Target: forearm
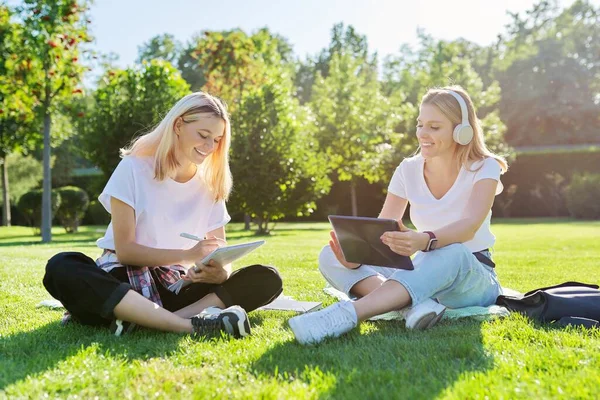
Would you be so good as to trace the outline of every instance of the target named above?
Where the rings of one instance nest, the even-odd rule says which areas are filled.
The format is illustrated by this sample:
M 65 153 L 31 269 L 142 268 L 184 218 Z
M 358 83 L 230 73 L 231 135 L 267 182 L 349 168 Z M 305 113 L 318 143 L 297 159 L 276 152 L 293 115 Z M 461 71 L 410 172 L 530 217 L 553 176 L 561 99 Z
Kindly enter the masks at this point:
M 438 241 L 437 248 L 440 248 L 455 243 L 463 243 L 472 239 L 482 223 L 474 218 L 464 218 L 460 220 L 447 225 L 439 229 L 433 231 Z M 425 242 L 426 247 L 428 240 L 428 236 Z
M 192 264 L 195 260 L 190 260 L 186 250 L 174 249 L 159 249 L 141 245 L 134 242 L 117 246 L 116 253 L 120 263 L 135 266 L 159 266 L 181 264 Z

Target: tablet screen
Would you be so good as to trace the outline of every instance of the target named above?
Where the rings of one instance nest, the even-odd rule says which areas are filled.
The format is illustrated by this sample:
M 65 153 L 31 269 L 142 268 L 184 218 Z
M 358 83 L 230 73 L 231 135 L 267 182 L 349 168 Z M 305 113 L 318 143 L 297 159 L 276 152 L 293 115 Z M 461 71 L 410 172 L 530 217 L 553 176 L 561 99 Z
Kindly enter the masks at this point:
M 346 260 L 350 262 L 362 264 L 412 270 L 414 268 L 410 257 L 400 255 L 392 251 L 388 246 L 381 242 L 380 236 L 385 232 L 392 231 L 398 231 L 399 227 L 397 221 L 389 219 L 341 216 L 331 215 L 329 218 L 338 239 L 342 251 Z

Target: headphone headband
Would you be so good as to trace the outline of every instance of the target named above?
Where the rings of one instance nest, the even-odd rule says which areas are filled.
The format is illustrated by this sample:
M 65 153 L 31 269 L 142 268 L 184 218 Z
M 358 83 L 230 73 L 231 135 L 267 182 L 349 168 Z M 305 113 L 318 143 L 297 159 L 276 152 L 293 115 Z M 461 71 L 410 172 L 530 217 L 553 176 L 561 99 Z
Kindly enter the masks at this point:
M 462 124 L 465 125 L 469 125 L 467 105 L 462 96 L 457 93 L 457 92 L 450 90 L 448 90 L 449 95 L 450 94 L 458 101 L 461 111 Z

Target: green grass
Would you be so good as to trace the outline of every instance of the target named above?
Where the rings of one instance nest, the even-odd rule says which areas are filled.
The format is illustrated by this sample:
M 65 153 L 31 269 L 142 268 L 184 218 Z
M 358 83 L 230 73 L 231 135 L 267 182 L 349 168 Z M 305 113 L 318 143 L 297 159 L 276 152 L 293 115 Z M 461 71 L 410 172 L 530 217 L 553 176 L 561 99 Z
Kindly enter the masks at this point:
M 533 323 L 518 315 L 499 320 L 480 322 L 469 320 L 445 322 L 428 331 L 418 333 L 406 331 L 402 322 L 363 323 L 360 328 L 342 338 L 311 347 L 302 347 L 295 342 L 285 322 L 293 314 L 278 312 L 252 312 L 253 336 L 243 340 L 223 339 L 201 342 L 176 334 L 142 331 L 120 338 L 110 336 L 106 330 L 73 325 L 62 327 L 59 323 L 62 312 L 35 308 L 37 303 L 50 297 L 41 284 L 45 261 L 58 251 L 77 250 L 94 257 L 99 253 L 93 242 L 100 234 L 95 227 L 85 227 L 79 234 L 66 235 L 59 229 L 54 230 L 54 244 L 41 245 L 28 228 L 14 227 L 0 230 L 0 398 L 80 397 L 125 398 L 456 398 L 600 398 L 600 332 L 572 328 L 558 329 Z M 600 283 L 600 222 L 578 222 L 566 220 L 503 220 L 494 222 L 494 230 L 498 240 L 494 255 L 500 279 L 505 286 L 523 291 L 570 280 Z M 328 235 L 328 224 L 289 224 L 281 223 L 264 246 L 244 259 L 245 263 L 259 262 L 277 266 L 284 279 L 284 293 L 301 300 L 334 301 L 322 293 L 324 282 L 316 267 L 317 256 Z M 228 229 L 230 242 L 246 240 L 249 235 L 235 223 Z

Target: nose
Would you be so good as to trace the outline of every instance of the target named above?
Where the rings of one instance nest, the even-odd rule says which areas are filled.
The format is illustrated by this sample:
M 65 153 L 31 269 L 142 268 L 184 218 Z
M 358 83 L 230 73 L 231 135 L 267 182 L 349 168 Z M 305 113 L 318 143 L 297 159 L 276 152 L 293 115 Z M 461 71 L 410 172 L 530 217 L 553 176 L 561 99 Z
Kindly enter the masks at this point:
M 208 152 L 212 151 L 215 147 L 216 145 L 213 139 L 211 138 L 207 139 L 205 139 L 202 147 L 203 147 L 204 150 Z

